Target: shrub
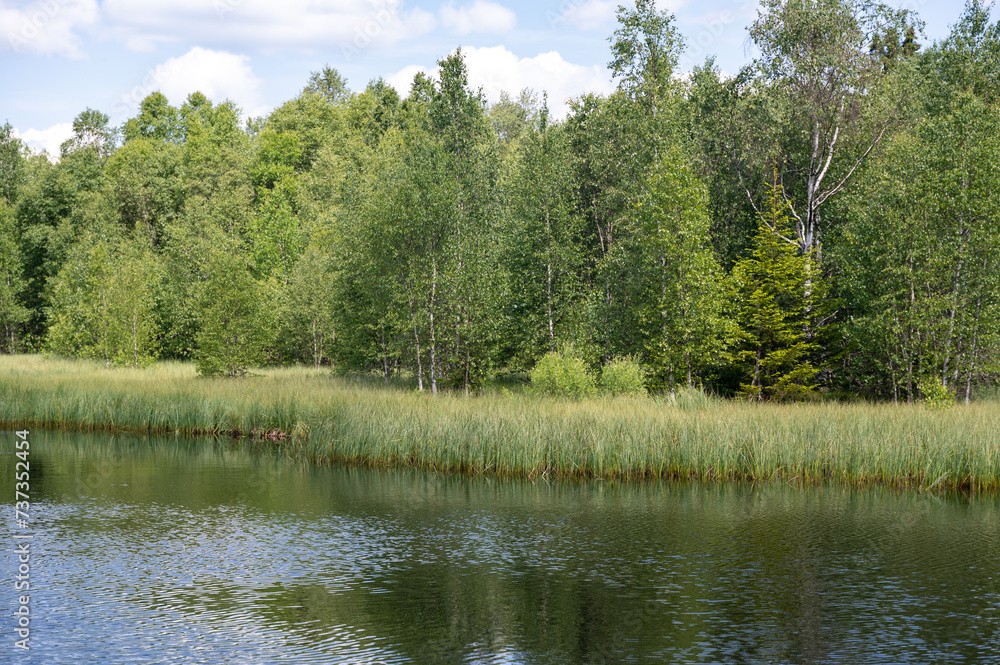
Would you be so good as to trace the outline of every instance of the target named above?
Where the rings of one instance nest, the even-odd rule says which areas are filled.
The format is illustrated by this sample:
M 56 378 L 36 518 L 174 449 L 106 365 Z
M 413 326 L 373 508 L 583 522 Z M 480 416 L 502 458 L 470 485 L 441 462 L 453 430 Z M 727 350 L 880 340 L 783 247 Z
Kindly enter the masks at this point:
M 592 395 L 596 389 L 594 379 L 588 372 L 584 361 L 574 356 L 557 352 L 550 352 L 539 361 L 531 372 L 531 383 L 537 390 L 548 395 L 569 397 L 577 399 Z
M 607 362 L 603 368 L 600 379 L 600 385 L 603 391 L 611 395 L 621 395 L 642 396 L 646 394 L 645 382 L 646 378 L 644 369 L 631 357 L 617 358 Z
M 955 405 L 955 395 L 936 378 L 932 377 L 924 377 L 919 380 L 918 387 L 922 396 L 922 400 L 927 406 L 938 409 L 946 409 Z

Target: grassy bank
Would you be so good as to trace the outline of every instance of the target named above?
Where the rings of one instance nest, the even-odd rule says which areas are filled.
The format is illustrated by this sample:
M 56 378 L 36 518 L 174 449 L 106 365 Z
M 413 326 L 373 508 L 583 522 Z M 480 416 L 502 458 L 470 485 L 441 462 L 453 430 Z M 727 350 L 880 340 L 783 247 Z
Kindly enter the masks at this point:
M 164 433 L 235 435 L 273 440 L 292 454 L 318 461 L 378 466 L 397 465 L 476 474 L 637 478 L 653 476 L 710 479 L 835 481 L 855 485 L 882 484 L 940 490 L 1000 492 L 1000 403 L 980 403 L 944 411 L 915 406 L 855 404 L 759 405 L 717 400 L 598 399 L 573 402 L 542 398 L 527 393 L 491 394 L 469 398 L 458 395 L 429 395 L 331 375 L 328 371 L 297 368 L 267 370 L 262 376 L 236 380 L 198 378 L 191 364 L 163 363 L 146 370 L 108 370 L 91 363 L 4 355 L 0 359 L 0 422 L 6 427 L 34 426 Z

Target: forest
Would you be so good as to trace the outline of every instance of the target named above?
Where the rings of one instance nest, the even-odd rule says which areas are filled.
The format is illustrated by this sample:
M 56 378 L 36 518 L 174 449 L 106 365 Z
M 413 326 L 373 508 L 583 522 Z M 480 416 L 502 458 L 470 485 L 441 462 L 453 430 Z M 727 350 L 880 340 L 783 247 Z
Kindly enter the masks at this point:
M 7 123 L 0 130 L 0 322 L 3 351 L 95 359 L 105 365 L 145 367 L 160 359 L 192 360 L 203 375 L 242 376 L 255 367 L 301 363 L 406 380 L 420 391 L 475 391 L 494 376 L 523 376 L 554 351 L 594 369 L 626 359 L 640 366 L 649 391 L 686 387 L 761 400 L 844 398 L 911 401 L 942 394 L 966 402 L 993 389 L 1000 371 L 1000 27 L 982 0 L 969 0 L 944 41 L 925 44 L 919 14 L 864 0 L 765 0 L 748 34 L 760 55 L 734 76 L 724 75 L 710 58 L 689 73 L 677 70 L 685 45 L 672 15 L 640 0 L 621 9 L 610 42 L 614 93 L 573 98 L 566 118 L 552 118 L 544 91 L 514 91 L 492 104 L 470 86 L 461 48 L 441 59 L 437 76 L 417 74 L 405 98 L 380 78 L 355 93 L 333 66 L 312 74 L 300 94 L 262 118 L 244 119 L 240 108 L 194 93 L 177 108 L 158 92 L 145 97 L 136 115 L 117 127 L 100 110 L 84 109 L 57 159 L 28 151 Z

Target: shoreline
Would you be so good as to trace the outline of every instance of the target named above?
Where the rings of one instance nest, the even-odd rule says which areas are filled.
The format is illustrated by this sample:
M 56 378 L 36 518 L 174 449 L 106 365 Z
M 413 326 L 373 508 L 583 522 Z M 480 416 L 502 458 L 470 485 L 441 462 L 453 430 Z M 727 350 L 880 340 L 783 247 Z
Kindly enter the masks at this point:
M 856 487 L 883 486 L 926 491 L 1000 495 L 1000 404 L 986 402 L 937 411 L 918 405 L 866 404 L 751 404 L 718 399 L 598 398 L 575 402 L 507 391 L 476 396 L 429 394 L 381 386 L 311 368 L 273 368 L 256 377 L 232 380 L 198 378 L 186 363 L 162 363 L 143 370 L 106 369 L 93 363 L 28 356 L 0 356 L 0 426 L 88 431 L 228 437 L 271 446 L 317 464 L 341 464 L 373 468 L 406 467 L 450 473 L 528 478 L 675 479 L 712 481 L 828 483 Z

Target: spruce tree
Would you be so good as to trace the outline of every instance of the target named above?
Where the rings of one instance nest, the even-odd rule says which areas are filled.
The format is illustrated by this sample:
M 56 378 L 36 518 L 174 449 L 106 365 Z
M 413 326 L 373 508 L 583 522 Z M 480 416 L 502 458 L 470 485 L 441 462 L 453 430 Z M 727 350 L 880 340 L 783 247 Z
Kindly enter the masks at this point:
M 734 276 L 738 291 L 738 317 L 742 347 L 737 357 L 749 365 L 750 383 L 741 383 L 741 394 L 754 399 L 801 399 L 814 388 L 812 382 L 817 372 L 809 357 L 818 345 L 810 340 L 809 318 L 814 315 L 817 296 L 821 291 L 815 257 L 812 253 L 803 254 L 797 245 L 788 212 L 789 206 L 779 185 L 770 186 L 767 203 L 759 217 L 751 255 L 734 266 Z

